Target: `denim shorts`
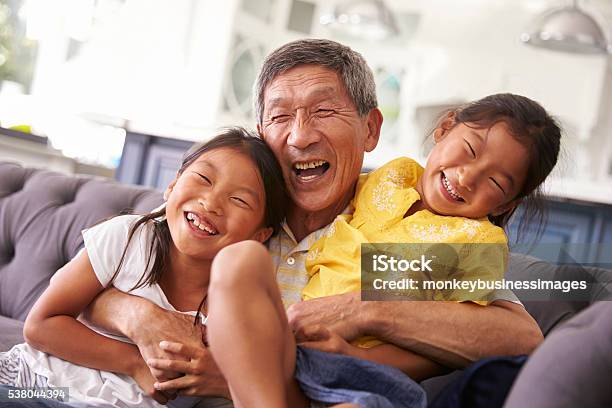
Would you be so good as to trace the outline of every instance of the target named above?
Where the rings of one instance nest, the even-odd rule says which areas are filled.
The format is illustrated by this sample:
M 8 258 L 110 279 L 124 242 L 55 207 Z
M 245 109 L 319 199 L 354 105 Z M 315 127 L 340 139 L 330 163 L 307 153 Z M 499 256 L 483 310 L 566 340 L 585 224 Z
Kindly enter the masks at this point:
M 352 403 L 364 408 L 392 408 L 396 407 L 409 408 L 425 408 L 427 404 L 425 392 L 420 385 L 399 370 L 388 366 L 344 355 L 329 353 L 298 346 L 297 350 L 295 376 L 298 383 L 306 397 L 313 401 L 314 406 L 327 406 L 324 404 Z

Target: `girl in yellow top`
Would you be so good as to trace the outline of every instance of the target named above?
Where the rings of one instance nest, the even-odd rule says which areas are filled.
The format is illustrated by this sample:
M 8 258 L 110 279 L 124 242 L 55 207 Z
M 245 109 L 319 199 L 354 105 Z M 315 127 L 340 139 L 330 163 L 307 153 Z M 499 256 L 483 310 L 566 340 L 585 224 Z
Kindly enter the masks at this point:
M 325 233 L 310 249 L 306 266 L 311 279 L 301 294 L 306 299 L 361 290 L 361 243 L 450 244 L 431 248 L 429 255 L 435 256 L 431 273 L 411 272 L 404 275 L 420 283 L 425 279 L 456 279 L 488 282 L 501 281 L 506 270 L 508 250 L 504 227 L 517 206 L 523 200 L 539 193 L 539 186 L 553 168 L 558 156 L 560 133 L 556 125 L 549 127 L 535 121 L 534 109 L 540 114 L 546 112 L 536 103 L 518 95 L 498 94 L 474 102 L 449 113 L 441 120 L 433 134 L 435 145 L 424 168 L 409 158 L 398 158 L 367 175 L 361 175 L 353 202 L 354 214 L 338 216 Z M 490 300 L 492 290 L 460 291 L 424 291 L 420 290 L 403 291 L 404 298 L 427 300 L 469 300 L 486 305 Z M 414 255 L 420 256 L 427 250 L 427 246 L 415 245 Z M 519 111 L 509 112 L 509 106 L 520 107 Z

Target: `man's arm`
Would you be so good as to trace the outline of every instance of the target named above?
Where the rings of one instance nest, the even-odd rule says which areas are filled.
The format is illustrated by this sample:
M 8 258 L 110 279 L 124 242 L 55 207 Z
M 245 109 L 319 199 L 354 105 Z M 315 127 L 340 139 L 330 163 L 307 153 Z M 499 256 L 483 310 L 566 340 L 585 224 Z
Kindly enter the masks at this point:
M 85 311 L 84 316 L 89 322 L 108 331 L 126 336 L 136 343 L 145 361 L 151 359 L 161 359 L 170 357 L 160 346 L 160 341 L 170 341 L 201 349 L 202 353 L 209 354 L 208 350 L 203 345 L 200 325 L 194 326 L 192 316 L 166 310 L 141 297 L 130 295 L 113 288 L 104 291 L 98 295 Z M 201 378 L 205 378 L 206 382 L 199 389 L 204 393 L 200 396 L 225 396 L 230 395 L 225 380 L 215 364 L 200 367 Z M 177 377 L 177 373 L 152 369 L 152 372 L 159 381 L 164 381 Z
M 361 301 L 359 292 L 310 300 L 293 305 L 288 311 L 288 317 L 294 331 L 309 326 L 319 325 L 327 327 L 349 341 L 363 335 L 372 335 L 384 341 L 415 352 L 449 367 L 463 367 L 472 362 L 488 356 L 528 354 L 543 340 L 542 333 L 534 320 L 522 306 L 506 301 L 496 301 L 485 307 L 467 302 L 420 301 L 372 302 Z
M 163 353 L 158 344 L 162 339 L 184 343 L 201 344 L 201 332 L 199 326 L 194 326 L 192 316 L 166 310 L 143 298 L 122 292 L 112 287 L 104 291 L 94 299 L 84 313 L 84 317 L 91 323 L 108 331 L 128 337 L 140 347 L 151 347 L 156 349 L 159 353 Z

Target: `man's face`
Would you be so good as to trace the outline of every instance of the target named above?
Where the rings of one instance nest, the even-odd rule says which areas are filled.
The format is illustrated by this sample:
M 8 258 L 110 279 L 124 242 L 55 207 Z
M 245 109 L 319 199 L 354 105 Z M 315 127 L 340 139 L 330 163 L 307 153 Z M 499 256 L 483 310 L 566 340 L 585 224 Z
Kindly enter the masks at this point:
M 300 65 L 277 76 L 265 89 L 263 117 L 259 130 L 265 140 L 274 152 L 281 165 L 290 196 L 296 206 L 309 212 L 322 210 L 338 205 L 350 197 L 362 166 L 364 152 L 373 150 L 378 140 L 382 118 L 377 108 L 362 117 L 358 113 L 341 80 L 335 72 L 317 65 Z

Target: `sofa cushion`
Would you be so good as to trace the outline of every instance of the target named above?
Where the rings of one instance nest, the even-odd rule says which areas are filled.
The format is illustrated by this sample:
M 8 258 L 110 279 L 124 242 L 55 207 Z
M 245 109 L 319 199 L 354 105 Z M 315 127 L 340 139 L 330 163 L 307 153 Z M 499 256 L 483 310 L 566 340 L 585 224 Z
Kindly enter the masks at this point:
M 504 406 L 508 408 L 537 407 L 548 408 L 599 407 L 612 407 L 612 394 L 610 387 L 612 380 L 612 302 L 597 302 L 570 320 L 559 326 L 533 354 L 518 377 Z
M 549 334 L 556 326 L 572 317 L 596 301 L 603 300 L 612 300 L 612 270 L 590 267 L 586 267 L 576 264 L 570 264 L 558 266 L 534 257 L 518 254 L 511 254 L 509 260 L 509 267 L 505 278 L 511 280 L 535 280 L 539 278 L 543 280 L 574 281 L 585 281 L 589 283 L 588 291 L 578 296 L 574 293 L 562 294 L 554 293 L 550 291 L 537 293 L 538 300 L 532 300 L 528 297 L 535 292 L 523 291 L 525 292 L 515 291 L 515 293 L 523 303 L 526 309 L 536 321 L 545 336 Z
M 33 303 L 47 286 L 52 275 L 75 255 L 82 246 L 81 230 L 123 211 L 131 209 L 138 213 L 146 212 L 162 203 L 161 193 L 139 187 L 122 185 L 112 180 L 102 178 L 82 177 L 35 169 L 27 169 L 12 163 L 0 162 L 0 315 L 24 320 Z
M 0 316 L 0 352 L 6 351 L 10 349 L 11 347 L 24 341 L 22 333 L 23 333 L 23 322 L 5 317 Z

